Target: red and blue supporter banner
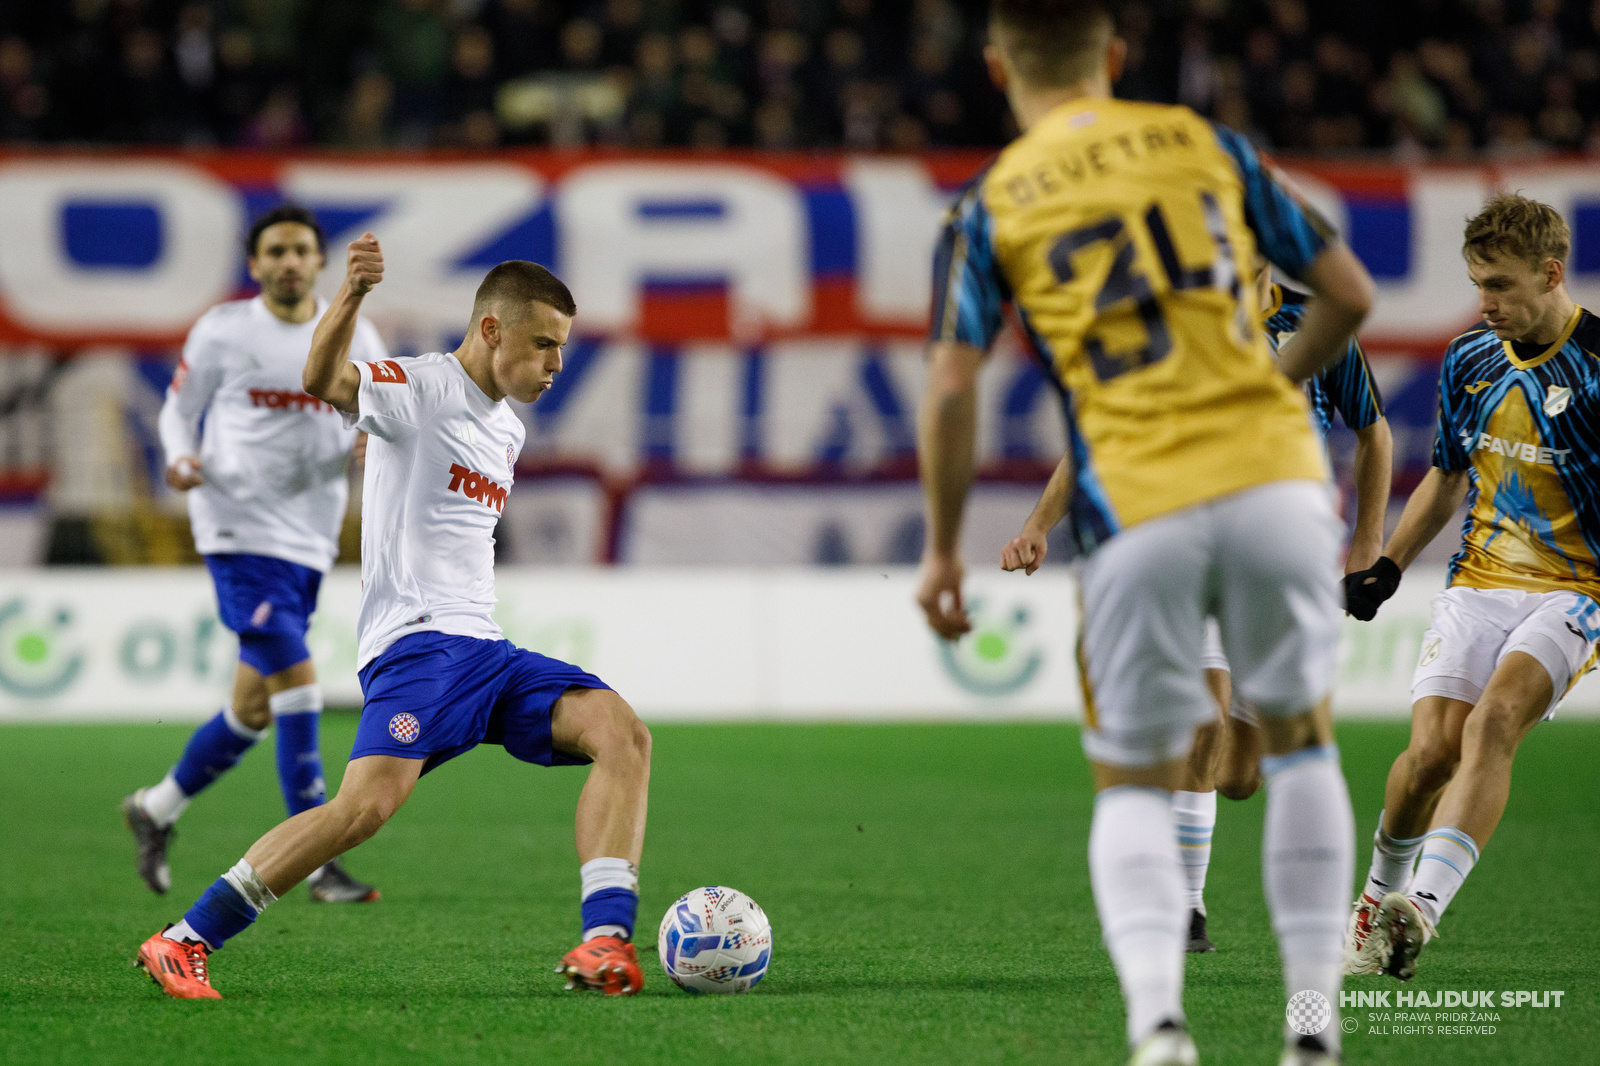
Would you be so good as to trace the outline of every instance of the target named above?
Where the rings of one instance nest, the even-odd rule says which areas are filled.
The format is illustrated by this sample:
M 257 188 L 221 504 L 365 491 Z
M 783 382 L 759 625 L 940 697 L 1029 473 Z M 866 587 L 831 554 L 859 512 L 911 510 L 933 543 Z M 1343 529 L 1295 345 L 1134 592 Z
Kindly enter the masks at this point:
M 206 307 L 249 290 L 241 239 L 252 217 L 287 198 L 314 209 L 330 236 L 330 265 L 322 284 L 329 293 L 340 283 L 342 244 L 369 228 L 384 242 L 386 281 L 366 302 L 366 311 L 398 348 L 429 348 L 460 335 L 475 286 L 489 267 L 508 258 L 527 258 L 549 265 L 571 285 L 581 310 L 577 328 L 585 335 L 664 342 L 837 336 L 914 337 L 925 327 L 931 247 L 949 195 L 983 165 L 984 157 L 968 154 L 924 158 L 725 155 L 500 154 L 493 157 L 181 155 L 0 153 L 0 341 L 41 341 L 60 346 L 110 342 L 150 345 L 176 342 Z
M 388 252 L 388 276 L 367 304 L 371 316 L 400 349 L 433 347 L 461 329 L 472 291 L 486 268 L 506 258 L 530 258 L 552 267 L 572 286 L 580 307 L 579 328 L 585 335 L 663 342 L 730 340 L 739 343 L 813 337 L 915 337 L 923 331 L 928 301 L 929 251 L 950 193 L 985 164 L 983 155 L 821 156 L 742 154 L 501 153 L 493 156 L 180 154 L 9 152 L 0 160 L 0 342 L 40 341 L 61 347 L 110 341 L 146 345 L 175 343 L 206 306 L 248 290 L 240 238 L 253 216 L 287 197 L 316 209 L 338 253 L 342 243 L 371 228 Z M 1285 168 L 1304 194 L 1338 226 L 1378 279 L 1380 297 L 1363 335 L 1370 348 L 1431 356 L 1477 316 L 1459 255 L 1461 224 L 1496 189 L 1513 188 L 1557 206 L 1574 226 L 1571 280 L 1579 302 L 1600 302 L 1600 169 L 1576 161 L 1448 168 L 1290 163 Z M 323 280 L 330 292 L 342 272 L 336 260 Z
M 139 364 L 150 393 L 128 401 L 138 427 L 153 418 L 172 352 L 196 317 L 216 302 L 250 292 L 241 239 L 253 217 L 289 197 L 313 207 L 331 237 L 325 293 L 340 284 L 343 243 L 369 228 L 383 240 L 388 271 L 364 307 L 399 354 L 455 345 L 482 273 L 505 258 L 528 258 L 548 264 L 572 286 L 579 308 L 576 333 L 555 388 L 529 411 L 525 467 L 586 469 L 626 481 L 832 482 L 914 476 L 914 413 L 919 393 L 932 246 L 948 199 L 987 161 L 981 155 L 843 156 L 514 152 L 485 156 L 9 152 L 0 163 L 0 352 L 41 344 L 62 352 L 97 344 L 161 352 Z M 1290 180 L 1340 229 L 1377 279 L 1379 296 L 1363 335 L 1388 404 L 1401 492 L 1426 469 L 1433 432 L 1438 356 L 1450 338 L 1477 319 L 1476 301 L 1459 253 L 1463 224 L 1496 189 L 1513 188 L 1557 206 L 1574 227 L 1569 279 L 1575 299 L 1600 307 L 1600 169 L 1569 161 L 1455 168 L 1287 163 Z M 1051 469 L 1062 443 L 1054 396 L 1036 366 L 1009 343 L 982 378 L 980 457 L 986 476 L 1039 476 Z M 1334 436 L 1335 463 L 1347 472 L 1349 440 Z M 159 464 L 149 427 L 153 478 Z

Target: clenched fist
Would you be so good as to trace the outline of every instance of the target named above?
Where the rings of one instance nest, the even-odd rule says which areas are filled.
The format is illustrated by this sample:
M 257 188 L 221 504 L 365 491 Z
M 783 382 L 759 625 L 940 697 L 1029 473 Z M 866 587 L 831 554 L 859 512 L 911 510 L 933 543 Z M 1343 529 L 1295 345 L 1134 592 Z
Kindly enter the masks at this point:
M 346 284 L 353 295 L 363 296 L 383 279 L 383 257 L 378 240 L 372 232 L 367 232 L 348 245 Z
M 1001 564 L 1004 571 L 1012 571 L 1023 569 L 1028 576 L 1035 572 L 1043 562 L 1048 550 L 1047 535 L 1030 527 L 1025 527 L 1022 533 L 1003 547 Z

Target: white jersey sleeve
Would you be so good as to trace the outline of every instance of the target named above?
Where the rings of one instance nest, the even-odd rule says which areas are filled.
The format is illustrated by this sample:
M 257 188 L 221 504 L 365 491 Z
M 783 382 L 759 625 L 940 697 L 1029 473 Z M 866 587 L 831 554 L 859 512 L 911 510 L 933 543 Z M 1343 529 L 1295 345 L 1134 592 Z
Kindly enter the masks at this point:
M 216 328 L 216 315 L 209 313 L 196 322 L 187 339 L 158 420 L 158 430 L 168 468 L 183 456 L 198 456 L 200 451 L 199 427 L 202 416 L 225 378 L 224 343 Z
M 415 359 L 406 358 L 354 363 L 360 378 L 357 395 L 358 414 L 346 417 L 347 425 L 393 444 L 415 433 L 438 406 L 441 396 L 440 383 L 436 375 L 415 373 Z M 412 364 L 412 370 L 408 373 L 407 364 Z

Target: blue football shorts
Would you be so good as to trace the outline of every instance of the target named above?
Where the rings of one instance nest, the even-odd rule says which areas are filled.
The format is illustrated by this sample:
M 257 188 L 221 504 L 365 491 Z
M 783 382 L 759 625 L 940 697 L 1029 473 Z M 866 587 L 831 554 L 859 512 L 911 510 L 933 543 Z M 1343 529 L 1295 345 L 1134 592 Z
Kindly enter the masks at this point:
M 402 637 L 359 671 L 364 703 L 351 759 L 378 754 L 425 760 L 423 774 L 482 743 L 498 744 L 517 759 L 546 766 L 584 764 L 590 760 L 552 750 L 551 716 L 554 703 L 570 688 L 610 689 L 602 680 L 572 665 L 518 647 L 506 640 L 489 640 L 435 632 L 421 632 Z
M 264 675 L 271 675 L 311 658 L 304 639 L 316 606 L 323 573 L 309 567 L 273 557 L 242 553 L 227 553 L 204 556 L 214 582 L 221 622 L 240 638 L 240 659 Z

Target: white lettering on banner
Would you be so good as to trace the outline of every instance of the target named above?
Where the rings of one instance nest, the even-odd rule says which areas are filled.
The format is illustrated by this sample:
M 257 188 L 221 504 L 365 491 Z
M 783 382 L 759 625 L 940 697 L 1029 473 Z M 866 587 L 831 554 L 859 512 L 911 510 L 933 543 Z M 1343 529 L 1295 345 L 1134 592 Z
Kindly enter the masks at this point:
M 593 357 L 593 364 L 580 371 L 573 367 L 562 373 L 579 375 L 557 383 L 570 391 L 558 398 L 549 394 L 523 409 L 532 428 L 521 457 L 527 461 L 539 457 L 584 456 L 610 470 L 632 472 L 640 457 L 644 355 L 640 344 L 629 342 L 603 345 Z
M 75 334 L 183 331 L 200 313 L 232 292 L 240 253 L 241 214 L 238 196 L 231 187 L 200 168 L 161 162 L 106 162 L 90 167 L 79 161 L 40 161 L 11 162 L 0 166 L 0 280 L 8 314 L 21 325 L 42 331 Z M 149 262 L 105 265 L 76 263 L 66 244 L 65 212 L 73 208 L 109 208 L 154 213 Z
M 920 343 L 907 342 L 879 345 L 821 340 L 782 342 L 749 352 L 722 345 L 691 345 L 676 349 L 676 373 L 668 377 L 668 389 L 647 407 L 648 361 L 657 358 L 635 343 L 606 343 L 593 349 L 569 348 L 569 367 L 558 381 L 561 389 L 522 409 L 531 428 L 524 458 L 583 456 L 615 474 L 630 475 L 649 455 L 668 460 L 685 472 L 703 475 L 732 475 L 746 457 L 785 471 L 815 471 L 819 462 L 852 470 L 870 470 L 893 458 L 909 460 L 914 444 L 914 418 L 926 369 Z M 1066 447 L 1057 396 L 1030 361 L 1008 348 L 987 360 L 979 376 L 979 461 L 1002 459 L 1053 460 Z
M 444 164 L 428 165 L 295 163 L 285 167 L 284 194 L 313 208 L 381 206 L 378 214 L 344 233 L 330 234 L 329 267 L 320 278 L 319 291 L 330 298 L 344 278 L 344 244 L 367 229 L 379 236 L 385 255 L 385 280 L 364 300 L 363 311 L 392 340 L 408 341 L 430 351 L 447 335 L 452 346 L 468 328 L 467 314 L 487 267 L 457 268 L 455 262 L 484 245 L 539 207 L 543 193 L 543 180 L 531 169 L 503 164 Z
M 680 351 L 675 416 L 672 420 L 675 437 L 675 463 L 679 469 L 691 474 L 726 474 L 735 470 L 740 460 L 742 445 L 745 359 L 724 346 L 688 346 Z
M 856 222 L 857 307 L 864 319 L 925 322 L 931 298 L 931 263 L 943 216 L 952 198 L 934 184 L 923 165 L 914 161 L 853 159 L 844 167 L 843 184 L 851 196 Z
M 762 456 L 777 467 L 810 469 L 819 461 L 832 462 L 856 469 L 869 469 L 893 453 L 913 447 L 915 405 L 920 393 L 921 357 L 903 358 L 874 355 L 858 344 L 799 341 L 772 345 L 767 369 L 760 436 Z M 876 358 L 883 373 L 875 379 L 879 389 L 876 395 L 866 387 L 867 360 Z
M 1410 272 L 1404 280 L 1379 279 L 1372 310 L 1362 330 L 1399 341 L 1427 342 L 1458 334 L 1480 318 L 1476 294 L 1468 279 L 1460 252 L 1464 220 L 1479 214 L 1490 190 L 1484 174 L 1414 171 L 1410 179 L 1411 239 Z
M 1573 300 L 1586 307 L 1600 306 L 1600 273 L 1578 273 L 1576 268 L 1581 251 L 1582 235 L 1589 228 L 1577 226 L 1576 213 L 1578 208 L 1600 206 L 1600 176 L 1592 165 L 1553 164 L 1539 167 L 1530 166 L 1506 168 L 1502 176 L 1502 187 L 1517 190 L 1523 195 L 1551 206 L 1568 222 L 1572 232 L 1573 243 L 1568 259 L 1567 287 Z M 1593 261 L 1592 251 L 1584 253 Z
M 798 328 L 808 320 L 811 304 L 806 213 L 796 186 L 758 168 L 718 164 L 617 163 L 578 167 L 560 184 L 557 205 L 561 234 L 561 272 L 573 291 L 587 330 L 625 331 L 638 326 L 646 280 L 727 281 L 731 331 L 737 338 L 767 328 Z
M 1067 569 L 1050 567 L 1032 577 L 969 570 L 968 600 L 980 622 L 967 647 L 946 655 L 915 608 L 915 568 L 541 569 L 502 566 L 497 574 L 497 618 L 509 639 L 533 650 L 566 657 L 618 687 L 647 718 L 876 717 L 1073 717 L 1079 704 L 1072 650 L 1076 629 L 1074 585 Z M 62 720 L 71 718 L 198 719 L 212 713 L 231 683 L 237 645 L 216 620 L 213 593 L 203 567 L 157 571 L 8 570 L 0 574 L 0 719 Z M 1357 656 L 1347 656 L 1335 689 L 1334 710 L 1340 715 L 1406 715 L 1416 636 L 1427 625 L 1430 594 L 1444 582 L 1442 567 L 1413 572 L 1380 617 L 1381 626 L 1346 620 L 1343 645 L 1360 632 L 1369 645 Z M 327 575 L 308 642 L 330 705 L 355 705 L 361 698 L 354 667 L 360 576 L 343 566 Z M 1600 713 L 1600 684 L 1588 678 L 1562 702 L 1563 718 Z M 661 640 L 663 632 L 687 634 L 693 639 Z M 1388 650 L 1370 646 L 1376 640 L 1397 642 Z

